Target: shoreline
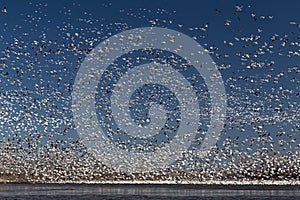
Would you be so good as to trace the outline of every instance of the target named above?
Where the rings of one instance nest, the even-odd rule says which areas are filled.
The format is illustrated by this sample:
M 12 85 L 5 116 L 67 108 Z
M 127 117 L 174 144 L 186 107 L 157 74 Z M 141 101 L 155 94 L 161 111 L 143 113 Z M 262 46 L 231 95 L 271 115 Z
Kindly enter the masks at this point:
M 227 186 L 300 186 L 300 181 L 276 181 L 266 180 L 244 181 L 229 181 L 231 180 L 225 181 L 59 181 L 55 182 L 45 181 L 26 181 L 10 180 L 0 179 L 0 184 L 39 184 L 43 185 L 50 184 L 58 184 L 62 185 L 66 184 L 83 185 L 81 184 L 88 185 L 167 185 L 165 186 L 172 185 L 206 185 Z

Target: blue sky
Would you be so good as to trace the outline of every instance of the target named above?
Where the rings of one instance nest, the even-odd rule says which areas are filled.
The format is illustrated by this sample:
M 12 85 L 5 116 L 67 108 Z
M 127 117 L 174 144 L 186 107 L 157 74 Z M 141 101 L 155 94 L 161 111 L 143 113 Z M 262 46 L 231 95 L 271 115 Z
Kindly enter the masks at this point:
M 1 138 L 17 138 L 21 141 L 33 139 L 26 143 L 37 141 L 40 146 L 55 140 L 69 141 L 78 138 L 72 119 L 71 104 L 71 93 L 77 71 L 88 52 L 106 38 L 127 29 L 150 26 L 164 27 L 185 33 L 211 52 L 211 56 L 218 66 L 223 78 L 228 99 L 228 107 L 226 125 L 218 144 L 221 148 L 228 140 L 233 149 L 235 141 L 241 151 L 250 151 L 266 148 L 283 152 L 299 150 L 299 102 L 300 24 L 299 1 L 220 1 L 144 1 L 57 1 L 0 1 L 0 27 L 0 89 L 1 107 L 0 122 Z

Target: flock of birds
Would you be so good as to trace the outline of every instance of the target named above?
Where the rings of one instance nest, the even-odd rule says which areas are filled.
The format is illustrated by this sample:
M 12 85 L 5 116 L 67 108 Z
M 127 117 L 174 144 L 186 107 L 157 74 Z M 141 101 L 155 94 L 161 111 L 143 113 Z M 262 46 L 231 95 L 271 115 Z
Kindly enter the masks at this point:
M 45 27 L 39 27 L 40 21 L 47 21 L 47 4 L 29 4 L 37 8 L 34 14 L 22 14 L 24 25 L 15 25 L 14 30 L 22 30 L 22 26 L 28 26 L 30 30 L 26 30 L 19 37 L 5 38 L 11 27 L 4 22 L 3 35 L 0 34 L 0 103 L 0 178 L 9 176 L 27 177 L 42 181 L 52 181 L 69 180 L 113 180 L 132 179 L 147 180 L 151 179 L 178 180 L 183 177 L 212 179 L 217 178 L 221 180 L 232 179 L 261 179 L 299 180 L 300 168 L 300 122 L 299 93 L 300 71 L 299 66 L 277 66 L 277 58 L 288 59 L 300 59 L 300 23 L 289 21 L 292 31 L 288 33 L 275 33 L 266 37 L 264 27 L 258 27 L 251 35 L 245 35 L 237 23 L 247 17 L 255 23 L 260 21 L 273 20 L 276 16 L 261 15 L 251 12 L 251 6 L 238 5 L 234 8 L 232 18 L 224 20 L 224 27 L 235 36 L 230 39 L 222 41 L 222 46 L 204 43 L 207 33 L 212 25 L 207 22 L 199 26 L 189 27 L 166 18 L 176 16 L 176 12 L 163 9 L 152 10 L 143 8 L 119 10 L 127 22 L 105 23 L 105 19 L 97 19 L 87 12 L 77 20 L 84 28 L 78 27 L 74 24 L 67 22 L 57 26 L 57 30 L 50 30 Z M 182 160 L 172 164 L 169 169 L 156 173 L 152 172 L 142 175 L 125 175 L 114 171 L 93 160 L 76 134 L 71 111 L 72 102 L 71 94 L 76 72 L 87 54 L 102 40 L 116 33 L 132 28 L 131 20 L 142 20 L 149 26 L 173 27 L 187 33 L 200 43 L 216 62 L 222 75 L 228 96 L 227 118 L 223 133 L 218 143 L 209 156 L 204 158 L 197 158 L 193 149 L 187 151 Z M 72 9 L 64 8 L 58 12 L 68 20 L 72 19 Z M 157 53 L 155 59 L 165 62 L 174 61 L 174 57 L 166 58 Z M 125 59 L 126 66 L 146 58 L 141 57 Z M 4 6 L 1 11 L 0 15 L 10 15 L 10 9 Z M 48 34 L 58 34 L 61 38 L 57 40 L 49 39 Z M 216 8 L 212 13 L 224 16 L 224 11 Z M 94 24 L 101 24 L 101 27 L 93 27 Z M 103 4 L 105 8 L 111 4 Z M 74 9 L 79 5 L 74 4 Z M 235 63 L 240 63 L 237 68 Z M 48 177 L 43 177 L 50 173 Z

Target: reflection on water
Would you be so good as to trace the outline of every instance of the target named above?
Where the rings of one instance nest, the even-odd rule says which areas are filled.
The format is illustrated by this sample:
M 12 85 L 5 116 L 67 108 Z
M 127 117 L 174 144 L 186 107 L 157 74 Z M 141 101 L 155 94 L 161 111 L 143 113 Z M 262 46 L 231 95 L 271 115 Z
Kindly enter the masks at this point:
M 300 186 L 248 186 L 244 185 L 240 186 L 212 185 L 75 185 L 69 184 L 65 185 L 53 184 L 44 184 L 46 185 L 38 184 L 2 184 L 0 187 L 0 198 L 3 199 L 69 199 L 93 199 L 97 198 L 104 199 L 171 199 L 197 199 L 201 198 L 210 199 L 232 199 L 233 197 L 239 199 L 251 199 L 255 198 L 274 199 L 295 199 L 300 198 Z

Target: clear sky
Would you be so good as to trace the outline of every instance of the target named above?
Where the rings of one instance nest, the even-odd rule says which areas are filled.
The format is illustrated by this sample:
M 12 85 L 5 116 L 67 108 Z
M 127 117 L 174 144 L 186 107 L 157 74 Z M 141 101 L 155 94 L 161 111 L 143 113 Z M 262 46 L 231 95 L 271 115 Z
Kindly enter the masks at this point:
M 67 141 L 77 139 L 78 135 L 74 127 L 71 108 L 72 104 L 71 92 L 77 72 L 87 53 L 105 39 L 113 35 L 132 28 L 154 26 L 168 28 L 184 33 L 194 39 L 211 53 L 211 57 L 219 67 L 225 86 L 227 97 L 227 116 L 224 129 L 218 143 L 219 147 L 229 146 L 247 152 L 265 148 L 283 152 L 299 150 L 300 132 L 299 94 L 300 68 L 300 17 L 299 12 L 300 2 L 296 0 L 276 1 L 228 1 L 222 0 L 208 1 L 181 1 L 177 0 L 147 1 L 143 0 L 125 1 L 94 1 L 90 0 L 80 1 L 2 1 L 0 3 L 0 118 L 0 138 L 16 138 L 26 143 L 43 145 L 56 140 Z M 208 106 L 207 102 L 200 102 L 204 109 Z M 100 108 L 98 119 L 102 120 Z M 202 120 L 207 124 L 207 119 Z M 132 99 L 136 98 L 134 93 Z M 97 104 L 101 104 L 100 99 Z

